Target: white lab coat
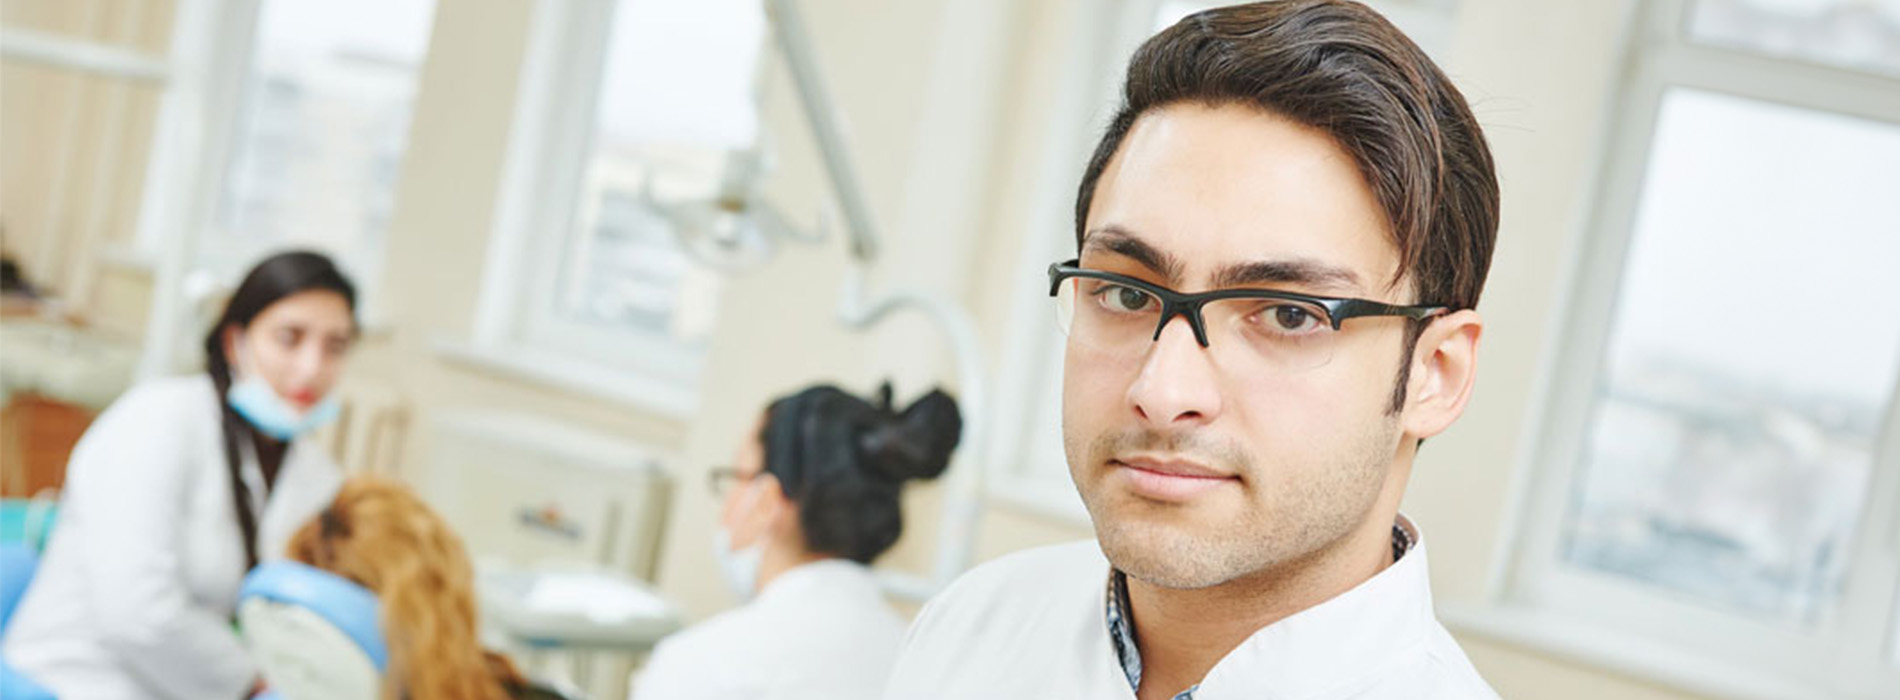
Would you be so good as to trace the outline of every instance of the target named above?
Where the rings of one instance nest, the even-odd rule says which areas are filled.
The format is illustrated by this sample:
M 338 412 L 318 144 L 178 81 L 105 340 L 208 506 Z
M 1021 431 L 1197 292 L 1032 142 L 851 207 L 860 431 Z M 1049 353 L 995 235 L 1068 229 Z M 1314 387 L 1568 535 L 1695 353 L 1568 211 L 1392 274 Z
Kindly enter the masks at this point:
M 711 618 L 663 640 L 636 678 L 632 700 L 871 700 L 880 696 L 904 631 L 904 622 L 887 604 L 870 569 L 846 560 L 831 559 L 798 566 L 773 579 L 750 603 Z
M 894 700 L 941 698 L 1078 698 L 1131 700 L 1135 695 L 1113 647 L 1106 616 L 1110 566 L 1094 540 L 1015 553 L 974 569 L 924 607 L 908 634 L 885 697 Z M 1350 591 L 1259 630 L 1215 665 L 1192 695 L 1195 700 L 1497 700 L 1495 695 L 1433 615 L 1423 541 L 1417 542 L 1398 562 Z
M 6 632 L 3 649 L 7 663 L 66 700 L 111 700 L 143 698 L 218 700 L 241 698 L 255 681 L 256 671 L 231 623 L 246 564 L 224 455 L 219 402 L 211 379 L 203 374 L 150 381 L 134 387 L 99 417 L 77 445 L 68 466 L 59 515 L 39 569 Z M 329 503 L 341 482 L 341 472 L 316 444 L 296 440 L 288 451 L 267 501 L 263 497 L 261 469 L 246 442 L 242 467 L 259 518 L 258 553 L 264 559 L 281 558 L 290 535 Z

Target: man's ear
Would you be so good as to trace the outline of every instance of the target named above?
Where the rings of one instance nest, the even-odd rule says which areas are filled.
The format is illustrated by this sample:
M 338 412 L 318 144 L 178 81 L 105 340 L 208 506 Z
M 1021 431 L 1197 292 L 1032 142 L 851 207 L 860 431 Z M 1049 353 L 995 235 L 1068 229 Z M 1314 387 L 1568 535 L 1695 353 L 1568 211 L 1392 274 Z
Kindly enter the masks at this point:
M 1412 355 L 1405 405 L 1402 410 L 1402 428 L 1411 439 L 1423 440 L 1441 433 L 1460 417 L 1469 398 L 1476 379 L 1476 356 L 1483 328 L 1482 318 L 1476 311 L 1467 309 L 1458 311 L 1433 319 L 1421 333 Z

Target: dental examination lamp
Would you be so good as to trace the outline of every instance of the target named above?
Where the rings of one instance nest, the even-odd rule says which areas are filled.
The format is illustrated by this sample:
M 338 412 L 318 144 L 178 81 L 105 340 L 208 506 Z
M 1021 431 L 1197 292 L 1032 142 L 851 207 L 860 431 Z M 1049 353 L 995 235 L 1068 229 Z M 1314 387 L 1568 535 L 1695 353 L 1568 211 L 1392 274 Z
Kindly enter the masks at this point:
M 851 259 L 840 294 L 839 319 L 851 331 L 863 332 L 902 310 L 917 311 L 940 328 L 949 342 L 956 366 L 964 433 L 948 474 L 936 561 L 928 578 L 892 571 L 878 572 L 888 590 L 911 600 L 924 600 L 969 566 L 976 519 L 981 506 L 983 470 L 976 457 L 983 454 L 987 432 L 987 385 L 978 334 L 967 312 L 953 300 L 925 291 L 899 291 L 873 297 L 865 288 L 865 272 L 878 254 L 878 239 L 854 166 L 839 128 L 835 110 L 820 76 L 803 19 L 794 0 L 764 0 L 772 36 L 791 76 L 809 128 L 840 210 Z M 825 240 L 828 227 L 822 219 L 817 233 L 803 233 L 790 224 L 760 192 L 766 164 L 762 147 L 730 154 L 719 192 L 709 201 L 665 203 L 644 192 L 647 205 L 669 221 L 688 253 L 714 269 L 731 271 L 760 266 L 771 258 L 779 241 L 813 243 Z

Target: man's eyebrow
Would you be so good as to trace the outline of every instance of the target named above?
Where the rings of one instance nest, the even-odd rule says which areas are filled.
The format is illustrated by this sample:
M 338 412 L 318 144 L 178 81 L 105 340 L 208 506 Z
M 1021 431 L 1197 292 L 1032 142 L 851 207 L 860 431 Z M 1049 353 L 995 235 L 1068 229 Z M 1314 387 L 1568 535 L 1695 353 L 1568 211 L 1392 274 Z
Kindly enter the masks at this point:
M 1262 285 L 1290 285 L 1312 289 L 1358 292 L 1363 289 L 1359 276 L 1352 270 L 1305 258 L 1248 262 L 1223 267 L 1212 280 L 1212 287 L 1223 288 Z
M 1084 251 L 1090 248 L 1096 248 L 1125 257 L 1141 265 L 1170 282 L 1179 281 L 1184 267 L 1176 257 L 1147 243 L 1128 230 L 1112 224 L 1089 230 L 1085 235 L 1082 247 Z

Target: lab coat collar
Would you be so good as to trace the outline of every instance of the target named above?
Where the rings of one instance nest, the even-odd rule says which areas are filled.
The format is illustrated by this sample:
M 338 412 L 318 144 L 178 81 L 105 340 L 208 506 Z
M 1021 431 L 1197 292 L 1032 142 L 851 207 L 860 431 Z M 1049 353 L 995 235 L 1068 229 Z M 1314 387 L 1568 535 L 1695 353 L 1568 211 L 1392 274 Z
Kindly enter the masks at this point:
M 1396 524 L 1412 536 L 1413 545 L 1404 557 L 1366 581 L 1339 596 L 1262 628 L 1221 660 L 1205 677 L 1194 697 L 1199 698 L 1294 698 L 1336 694 L 1353 685 L 1373 684 L 1387 672 L 1423 653 L 1436 622 L 1429 585 L 1425 542 L 1410 521 L 1400 515 Z
M 777 600 L 809 601 L 819 596 L 863 596 L 873 597 L 879 594 L 875 578 L 868 567 L 846 559 L 830 558 L 800 565 L 786 571 L 767 583 L 756 598 L 756 603 L 768 605 Z

